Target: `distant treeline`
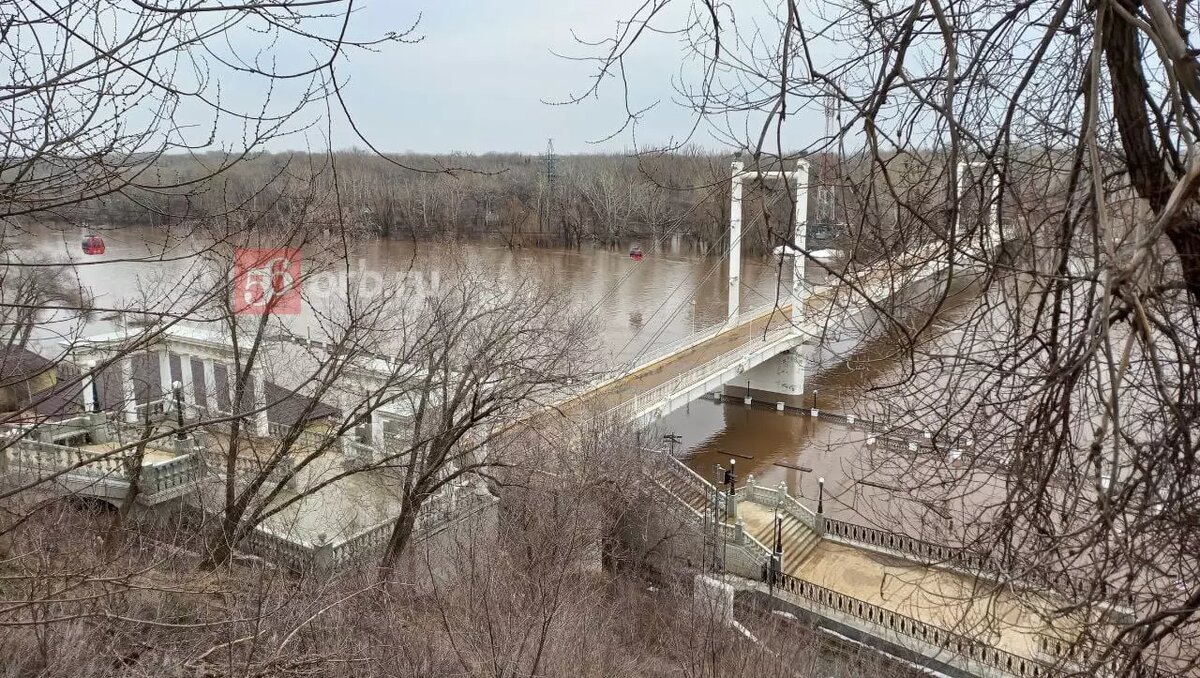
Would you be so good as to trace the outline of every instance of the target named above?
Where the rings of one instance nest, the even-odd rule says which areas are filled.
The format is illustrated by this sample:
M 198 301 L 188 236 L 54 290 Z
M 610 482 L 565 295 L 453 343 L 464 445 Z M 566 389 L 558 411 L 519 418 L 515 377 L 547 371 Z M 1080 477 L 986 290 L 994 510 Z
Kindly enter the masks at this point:
M 389 155 L 346 150 L 333 154 L 262 154 L 232 163 L 222 156 L 163 156 L 138 171 L 138 184 L 85 203 L 64 216 L 72 220 L 112 226 L 179 224 L 190 220 L 232 217 L 256 225 L 305 223 L 349 228 L 358 235 L 409 239 L 455 236 L 496 238 L 508 244 L 649 246 L 675 237 L 706 252 L 727 247 L 731 155 L 697 151 L 647 155 L 563 155 L 550 162 L 545 156 L 513 154 Z M 858 153 L 838 161 L 812 156 L 807 217 L 810 246 L 820 247 L 821 232 L 861 260 L 909 249 L 930 236 L 942 237 L 955 222 L 961 239 L 983 229 L 993 185 L 991 176 L 975 170 L 957 181 L 949 174 L 955 162 L 935 153 L 903 153 L 878 162 Z M 1001 210 L 1006 222 L 1023 224 L 1022 229 L 1054 231 L 1043 222 L 1071 198 L 1062 181 L 1063 154 L 1051 149 L 1029 149 L 1005 169 Z M 777 181 L 746 181 L 743 186 L 743 251 L 767 253 L 789 237 L 794 202 Z M 953 211 L 952 186 L 963 185 L 958 214 Z M 778 170 L 778 164 L 762 160 L 759 169 Z M 230 166 L 212 177 L 212 167 Z
M 206 178 L 206 168 L 219 165 L 221 159 L 202 156 L 166 156 L 142 174 L 142 184 L 184 184 L 170 189 L 130 188 L 90 202 L 69 215 L 72 219 L 114 226 L 159 225 L 238 212 L 286 221 L 302 195 L 332 190 L 335 175 L 341 223 L 351 222 L 361 232 L 396 238 L 422 238 L 455 235 L 498 238 L 508 243 L 576 245 L 589 242 L 618 247 L 679 236 L 703 249 L 724 247 L 729 221 L 729 183 L 731 155 L 694 152 L 635 157 L 628 155 L 563 155 L 548 163 L 546 156 L 513 154 L 384 156 L 348 150 L 331 155 L 262 154 L 238 162 L 215 177 Z M 786 229 L 792 204 L 782 190 L 746 185 L 744 202 L 744 248 L 762 253 L 780 244 L 779 235 Z

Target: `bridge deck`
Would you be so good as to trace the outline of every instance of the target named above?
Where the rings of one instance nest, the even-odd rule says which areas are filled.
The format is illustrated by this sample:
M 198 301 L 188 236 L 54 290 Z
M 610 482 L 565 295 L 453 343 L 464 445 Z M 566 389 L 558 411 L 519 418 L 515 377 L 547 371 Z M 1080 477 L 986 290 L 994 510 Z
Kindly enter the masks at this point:
M 746 320 L 705 338 L 701 338 L 669 355 L 636 367 L 621 376 L 579 395 L 558 409 L 569 415 L 583 413 L 596 415 L 628 402 L 675 378 L 727 354 L 731 360 L 736 360 L 735 353 L 744 348 L 747 353 L 753 352 L 748 340 L 755 335 L 767 338 L 769 332 L 777 337 L 785 330 L 792 329 L 797 336 L 820 337 L 830 328 L 875 306 L 883 304 L 899 291 L 944 269 L 948 263 L 937 246 L 928 246 L 911 253 L 847 274 L 833 284 L 815 287 L 805 296 L 802 317 L 793 320 L 791 303 L 776 308 L 744 313 Z M 716 372 L 729 365 L 712 365 Z
M 709 338 L 686 347 L 665 357 L 640 365 L 618 378 L 605 383 L 587 392 L 568 405 L 566 412 L 571 413 L 589 412 L 593 414 L 602 413 L 719 356 L 737 348 L 754 335 L 761 335 L 767 331 L 788 326 L 790 309 L 790 305 L 754 314 L 748 314 L 750 318 L 721 331 Z

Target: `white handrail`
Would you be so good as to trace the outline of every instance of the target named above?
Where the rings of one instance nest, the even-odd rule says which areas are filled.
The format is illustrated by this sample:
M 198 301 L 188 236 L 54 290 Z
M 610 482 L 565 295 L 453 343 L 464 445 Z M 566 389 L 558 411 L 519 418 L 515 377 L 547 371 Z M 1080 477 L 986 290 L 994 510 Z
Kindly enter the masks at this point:
M 736 329 L 739 325 L 755 322 L 763 316 L 781 310 L 772 303 L 761 304 L 745 311 L 738 316 L 738 324 L 730 325 L 727 319 L 708 326 L 656 349 L 651 353 L 636 357 L 632 360 L 628 361 L 622 366 L 623 372 L 630 372 L 642 369 L 669 356 L 700 344 L 724 332 Z
M 749 333 L 746 338 L 731 349 L 669 380 L 651 388 L 593 418 L 593 421 L 611 417 L 626 409 L 631 409 L 635 414 L 664 398 L 683 390 L 683 386 L 695 383 L 708 375 L 718 365 L 728 364 L 733 365 L 745 358 L 745 345 L 756 343 L 760 339 L 753 333 Z M 785 338 L 793 334 L 790 326 L 774 330 L 761 340 L 761 345 L 765 346 L 781 338 Z

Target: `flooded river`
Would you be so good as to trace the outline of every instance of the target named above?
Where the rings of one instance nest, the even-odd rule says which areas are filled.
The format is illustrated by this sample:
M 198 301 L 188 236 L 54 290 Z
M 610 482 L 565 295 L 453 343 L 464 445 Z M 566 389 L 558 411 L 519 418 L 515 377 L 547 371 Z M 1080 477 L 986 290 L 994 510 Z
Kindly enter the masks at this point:
M 645 259 L 633 261 L 625 250 L 532 248 L 512 249 L 489 243 L 468 243 L 461 246 L 480 265 L 500 277 L 532 272 L 564 288 L 582 307 L 594 310 L 606 359 L 611 365 L 629 360 L 726 318 L 727 267 L 720 258 L 700 255 L 681 247 L 647 247 Z M 726 463 L 734 453 L 742 480 L 750 474 L 770 485 L 786 482 L 791 491 L 807 498 L 815 497 L 817 476 L 825 476 L 831 514 L 853 513 L 858 491 L 843 467 L 865 435 L 833 424 L 767 407 L 701 400 L 665 419 L 662 430 L 680 435 L 693 469 L 710 478 L 716 463 Z M 193 271 L 186 243 L 171 243 L 166 256 L 153 256 L 154 261 L 129 262 L 163 250 L 162 234 L 126 228 L 106 234 L 107 253 L 99 257 L 82 257 L 76 232 L 30 234 L 18 240 L 22 257 L 58 262 L 75 261 L 79 284 L 91 291 L 99 306 L 113 308 L 135 299 L 164 295 Z M 809 379 L 805 402 L 832 411 L 861 410 L 865 390 L 892 367 L 885 342 L 876 341 L 860 356 Z M 437 276 L 444 250 L 436 246 L 394 241 L 369 241 L 354 249 L 349 268 L 384 276 L 407 269 L 425 278 Z M 774 302 L 779 279 L 790 281 L 790 264 L 783 267 L 767 258 L 743 260 L 742 306 L 746 308 Z M 36 339 L 51 346 L 70 330 L 47 322 Z M 100 313 L 87 327 L 89 334 L 112 328 Z M 295 322 L 308 322 L 303 311 Z

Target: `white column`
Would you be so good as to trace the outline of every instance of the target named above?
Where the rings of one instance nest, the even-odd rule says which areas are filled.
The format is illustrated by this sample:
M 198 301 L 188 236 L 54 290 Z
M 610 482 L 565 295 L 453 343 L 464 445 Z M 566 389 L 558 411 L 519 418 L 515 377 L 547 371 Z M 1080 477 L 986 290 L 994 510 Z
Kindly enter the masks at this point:
M 371 412 L 371 446 L 377 450 L 382 450 L 384 447 L 384 424 L 383 419 L 378 412 Z
M 184 405 L 184 411 L 187 412 L 188 406 L 197 404 L 199 400 L 197 397 L 192 366 L 192 357 L 188 354 L 179 354 L 181 370 L 181 375 L 180 382 L 182 386 L 182 390 Z
M 257 436 L 264 437 L 269 434 L 268 419 L 268 415 L 265 408 L 266 404 L 265 389 L 265 380 L 262 373 L 261 368 L 254 368 L 251 373 L 254 393 L 254 408 L 257 412 L 254 416 L 254 431 Z
M 740 278 L 742 223 L 742 184 L 744 164 L 738 160 L 731 163 L 731 196 L 729 245 L 728 258 L 729 275 L 728 286 L 728 319 L 731 323 L 737 318 L 740 308 Z
M 795 215 L 794 214 L 795 228 L 794 242 L 798 250 L 793 258 L 792 298 L 793 302 L 792 321 L 797 324 L 802 321 L 804 308 L 809 292 L 805 274 L 808 259 L 805 255 L 807 248 L 806 236 L 807 232 L 809 177 L 810 166 L 807 160 L 797 160 L 797 166 L 793 176 L 796 186 Z
M 805 347 L 802 345 L 792 349 L 787 356 L 790 362 L 790 368 L 792 384 L 792 393 L 802 396 L 804 394 L 806 378 L 805 361 L 804 353 Z
M 967 164 L 961 161 L 957 165 L 957 173 L 954 197 L 955 218 L 954 231 L 957 237 L 961 237 L 961 218 L 962 200 L 961 200 L 963 189 L 964 175 Z
M 226 384 L 227 395 L 230 403 L 230 412 L 241 414 L 243 403 L 237 399 L 237 382 L 240 377 L 240 374 L 233 363 L 226 363 L 225 368 L 227 377 Z
M 203 361 L 203 380 L 205 391 L 204 407 L 211 413 L 216 411 L 218 407 L 217 390 L 217 385 L 214 360 L 206 357 Z
M 992 178 L 991 202 L 989 232 L 989 247 L 998 247 L 1001 239 L 999 213 L 1000 176 L 997 171 Z
M 170 352 L 164 347 L 158 351 L 158 358 L 160 374 L 161 397 L 166 398 L 172 394 L 172 376 L 170 366 Z
M 85 413 L 91 413 L 99 410 L 96 401 L 95 382 L 95 371 L 96 361 L 90 360 L 86 362 L 86 371 L 84 371 L 81 381 L 83 406 Z
M 136 392 L 133 377 L 133 356 L 126 356 L 121 360 L 120 367 L 120 372 L 123 397 L 125 402 L 124 406 L 125 418 L 126 422 L 133 423 L 137 423 L 136 396 Z

